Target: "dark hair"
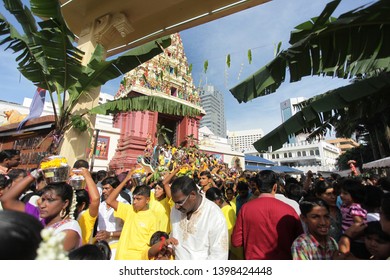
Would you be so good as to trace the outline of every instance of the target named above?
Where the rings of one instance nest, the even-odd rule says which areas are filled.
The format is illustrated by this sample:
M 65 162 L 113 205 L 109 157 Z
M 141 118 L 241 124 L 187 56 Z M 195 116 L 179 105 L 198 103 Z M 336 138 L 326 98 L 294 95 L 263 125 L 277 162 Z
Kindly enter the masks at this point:
M 319 198 L 313 197 L 308 197 L 304 199 L 299 203 L 299 207 L 302 215 L 305 216 L 310 212 L 311 212 L 313 208 L 317 206 L 324 207 L 326 208 L 328 212 L 330 211 L 329 208 L 328 204 L 323 200 Z
M 118 185 L 119 187 L 120 182 L 117 177 L 113 176 L 105 178 L 102 182 L 102 186 L 109 184 L 110 185 L 115 189 Z
M 326 192 L 327 189 L 332 188 L 333 188 L 333 185 L 327 181 L 325 180 L 318 180 L 315 182 L 314 191 L 315 195 L 321 196 L 322 194 Z
M 171 186 L 171 194 L 176 193 L 179 191 L 181 191 L 184 195 L 188 195 L 193 191 L 198 192 L 198 189 L 193 179 L 192 179 L 187 176 L 183 176 L 176 178 L 173 182 Z
M 150 187 L 145 185 L 140 185 L 142 186 L 138 186 L 134 189 L 133 194 L 134 195 L 140 195 L 148 197 L 150 197 L 150 193 L 151 193 Z
M 384 193 L 382 189 L 378 187 L 374 186 L 366 186 L 365 189 L 365 195 L 363 203 L 362 201 L 362 206 L 369 212 L 376 212 L 379 210 L 381 201 Z
M 249 191 L 249 184 L 243 181 L 239 181 L 237 184 L 237 191 Z
M 386 220 L 390 221 L 390 193 L 385 193 L 381 202 L 381 212 L 383 216 L 384 216 Z
M 302 185 L 298 183 L 288 183 L 286 186 L 286 193 L 287 197 L 296 201 L 299 202 L 302 197 L 303 197 L 305 193 L 304 189 Z
M 378 235 L 379 238 L 387 242 L 390 242 L 390 236 L 383 231 L 381 225 L 379 221 L 372 221 L 367 223 L 367 227 L 364 230 L 364 234 L 365 236 L 370 235 Z
M 274 171 L 270 170 L 262 170 L 264 171 L 260 171 L 257 176 L 259 188 L 259 191 L 262 193 L 271 193 L 274 185 L 278 182 L 278 177 L 276 173 Z
M 20 155 L 20 151 L 19 150 L 11 149 L 6 149 L 8 150 L 4 150 L 0 151 L 0 162 L 2 162 L 6 159 L 10 159 L 14 157 L 15 156 Z
M 219 199 L 223 200 L 223 194 L 221 190 L 217 188 L 213 187 L 207 190 L 205 195 L 207 199 L 212 200 L 210 201 L 215 201 Z
M 359 180 L 355 179 L 353 179 L 347 178 L 349 179 L 345 179 L 340 182 L 341 189 L 347 192 L 351 195 L 351 197 L 355 203 L 362 203 L 364 200 L 364 187 Z
M 7 177 L 2 174 L 0 174 L 0 189 L 2 189 L 8 186 L 11 182 L 11 180 Z
M 97 179 L 98 181 L 102 181 L 104 178 L 108 176 L 108 172 L 104 170 L 100 170 L 98 171 L 97 172 Z
M 110 247 L 107 241 L 103 240 L 98 240 L 100 241 L 96 241 L 94 245 L 98 247 L 102 252 L 105 260 L 110 260 L 112 255 L 112 252 Z
M 385 191 L 390 192 L 390 179 L 386 177 L 381 177 L 378 181 L 377 186 L 381 188 L 381 189 Z
M 39 220 L 32 216 L 26 213 L 16 211 L 4 210 L 0 212 L 0 260 L 35 260 L 37 255 L 37 250 L 42 239 L 40 234 L 43 226 Z
M 86 244 L 74 250 L 73 250 L 68 254 L 69 260 L 106 260 L 104 253 L 102 252 L 100 248 L 93 244 Z
M 82 204 L 83 203 L 85 203 L 85 208 L 83 209 L 88 209 L 90 202 L 90 200 L 88 192 L 85 189 L 75 190 L 77 204 L 76 207 Z M 74 212 L 76 219 L 79 213 Z
M 200 177 L 203 176 L 208 176 L 206 177 L 210 179 L 211 177 L 212 179 L 212 176 L 210 172 L 208 171 L 202 171 L 202 173 L 201 171 L 199 175 Z
M 225 189 L 225 193 L 226 195 L 227 191 L 231 191 L 233 194 L 234 196 L 235 193 L 233 188 L 231 187 L 229 187 Z
M 85 167 L 83 168 L 89 169 L 89 164 L 86 160 L 80 159 L 78 161 L 77 159 L 73 166 L 73 168 L 80 168 Z
M 11 169 L 7 174 L 8 177 L 13 181 L 21 175 L 23 175 L 23 177 L 26 177 L 27 175 L 27 171 L 23 169 Z
M 66 214 L 69 214 L 71 205 L 72 204 L 73 194 L 74 194 L 72 186 L 66 183 L 56 183 L 54 184 L 50 184 L 46 186 L 42 189 L 42 194 L 47 193 L 45 192 L 51 191 L 53 190 L 62 200 L 64 203 L 67 199 L 69 201 L 68 205 L 66 209 Z
M 167 240 L 169 237 L 169 236 L 166 232 L 160 231 L 155 231 L 157 232 L 153 233 L 150 239 L 150 246 L 152 246 L 159 242 L 160 240 L 161 242 L 161 237 L 165 237 Z

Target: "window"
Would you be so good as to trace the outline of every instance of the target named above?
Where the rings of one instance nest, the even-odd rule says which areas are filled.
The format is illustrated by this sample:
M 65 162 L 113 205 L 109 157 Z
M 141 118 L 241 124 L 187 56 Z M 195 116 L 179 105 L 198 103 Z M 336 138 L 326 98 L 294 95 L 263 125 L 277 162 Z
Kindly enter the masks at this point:
M 292 158 L 290 157 L 292 157 L 292 153 L 290 151 L 288 154 L 288 157 Z
M 306 151 L 303 151 L 302 154 L 304 157 L 307 156 Z
M 286 152 L 285 154 L 284 152 L 284 158 L 287 158 L 288 157 Z
M 320 154 L 319 150 L 317 148 L 315 151 L 315 155 L 319 156 Z
M 175 87 L 171 87 L 170 92 L 171 90 L 171 95 L 176 97 L 177 95 L 177 89 Z
M 310 156 L 314 156 L 314 150 L 310 150 Z
M 302 155 L 300 151 L 299 150 L 297 154 L 299 158 L 300 157 L 302 156 Z
M 272 159 L 275 159 L 275 154 L 272 154 Z

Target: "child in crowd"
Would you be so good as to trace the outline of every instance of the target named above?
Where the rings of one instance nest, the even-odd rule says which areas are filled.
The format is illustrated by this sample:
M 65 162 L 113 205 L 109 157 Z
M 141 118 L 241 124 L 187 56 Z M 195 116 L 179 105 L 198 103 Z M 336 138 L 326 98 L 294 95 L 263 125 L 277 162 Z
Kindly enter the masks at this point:
M 173 245 L 177 245 L 178 241 L 174 238 L 169 238 L 169 236 L 166 232 L 160 231 L 156 231 L 152 236 L 150 240 L 150 247 L 148 251 L 148 259 L 151 260 L 174 260 L 174 254 Z
M 341 188 L 341 192 L 340 196 L 343 202 L 340 209 L 342 216 L 342 229 L 344 233 L 348 228 L 354 224 L 366 223 L 367 219 L 367 210 L 362 207 L 361 204 L 364 199 L 364 187 L 359 180 L 355 179 L 346 179 L 340 182 Z M 369 254 L 365 247 L 363 237 L 359 237 L 352 240 L 350 240 L 350 252 L 355 256 L 361 259 L 367 259 L 369 256 Z M 344 244 L 343 239 L 340 239 L 339 245 L 341 253 L 348 253 L 348 248 Z
M 125 184 L 121 184 L 113 190 L 106 200 L 107 205 L 113 208 L 115 217 L 121 218 L 125 222 L 119 240 L 115 257 L 118 260 L 141 260 L 145 259 L 145 251 L 147 251 L 149 247 L 149 242 L 152 234 L 156 232 L 158 224 L 157 217 L 153 211 L 149 209 L 150 191 L 150 187 L 144 185 L 136 187 L 133 192 L 133 203 L 132 205 L 117 201 L 116 199 Z M 125 180 L 130 179 L 132 171 L 129 173 Z
M 367 226 L 364 231 L 365 237 L 365 245 L 370 254 L 370 259 L 377 260 L 387 260 L 390 256 L 390 236 L 383 231 L 379 221 L 367 222 Z
M 301 219 L 305 224 L 307 229 L 307 233 L 302 234 L 294 240 L 291 249 L 292 255 L 294 260 L 331 260 L 334 253 L 338 251 L 338 243 L 330 236 L 329 232 L 331 223 L 329 207 L 323 199 L 311 197 L 313 198 L 307 198 L 300 202 Z

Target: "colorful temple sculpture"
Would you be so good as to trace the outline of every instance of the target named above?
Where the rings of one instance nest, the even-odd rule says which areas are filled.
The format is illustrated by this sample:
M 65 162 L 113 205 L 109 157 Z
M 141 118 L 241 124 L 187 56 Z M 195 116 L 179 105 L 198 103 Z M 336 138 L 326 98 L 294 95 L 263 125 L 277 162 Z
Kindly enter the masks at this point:
M 138 96 L 142 95 L 151 96 L 155 95 L 187 105 L 200 110 L 204 116 L 204 111 L 200 106 L 200 97 L 194 85 L 190 70 L 184 50 L 180 35 L 177 33 L 172 35 L 172 42 L 170 47 L 166 48 L 164 52 L 138 67 L 125 74 L 115 98 L 121 98 L 129 96 Z M 114 118 L 114 127 L 120 128 L 121 132 L 116 151 L 114 156 L 110 162 L 109 168 L 118 172 L 125 171 L 137 164 L 137 160 L 139 156 L 144 154 L 146 143 L 152 147 L 164 144 L 164 139 L 168 139 L 171 144 L 176 146 L 185 141 L 188 135 L 198 135 L 199 123 L 202 115 L 195 118 L 184 116 L 183 117 L 149 111 L 130 111 L 116 114 Z M 162 138 L 161 128 L 164 129 Z

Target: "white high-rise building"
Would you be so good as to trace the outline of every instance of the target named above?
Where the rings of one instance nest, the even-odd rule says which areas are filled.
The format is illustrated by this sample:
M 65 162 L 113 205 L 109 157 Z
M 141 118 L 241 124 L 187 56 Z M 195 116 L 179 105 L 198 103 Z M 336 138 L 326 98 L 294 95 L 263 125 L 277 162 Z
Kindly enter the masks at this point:
M 255 149 L 252 144 L 264 136 L 264 133 L 262 129 L 254 129 L 252 130 L 232 131 L 228 131 L 228 140 L 233 150 L 241 152 L 244 152 L 255 151 Z
M 198 89 L 201 102 L 201 107 L 205 110 L 206 114 L 200 122 L 200 127 L 206 126 L 216 135 L 220 137 L 226 137 L 226 123 L 224 107 L 224 98 L 223 93 L 217 90 L 214 86 L 210 85 L 206 85 L 203 87 Z
M 299 110 L 295 105 L 299 103 L 304 101 L 306 99 L 303 97 L 297 97 L 295 98 L 291 98 L 284 101 L 280 103 L 281 112 L 282 122 L 285 122 L 287 120 L 299 111 Z M 288 142 L 286 143 L 296 143 L 303 140 L 305 139 L 296 139 L 299 137 L 292 135 L 291 134 L 288 138 Z

